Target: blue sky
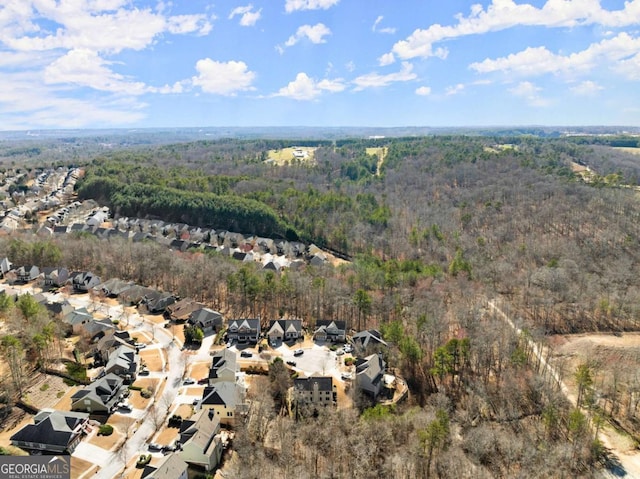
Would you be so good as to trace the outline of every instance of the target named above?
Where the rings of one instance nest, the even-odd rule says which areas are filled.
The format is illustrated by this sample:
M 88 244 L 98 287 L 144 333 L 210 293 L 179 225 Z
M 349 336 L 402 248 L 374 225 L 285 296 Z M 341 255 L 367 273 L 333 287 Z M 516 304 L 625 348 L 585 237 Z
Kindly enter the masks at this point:
M 91 0 L 3 0 L 0 4 L 0 130 L 55 128 L 248 126 L 394 126 L 640 125 L 640 0 L 556 0 L 523 2 L 497 0 L 474 3 L 455 0 L 256 0 L 251 2 L 185 0 L 163 1 Z

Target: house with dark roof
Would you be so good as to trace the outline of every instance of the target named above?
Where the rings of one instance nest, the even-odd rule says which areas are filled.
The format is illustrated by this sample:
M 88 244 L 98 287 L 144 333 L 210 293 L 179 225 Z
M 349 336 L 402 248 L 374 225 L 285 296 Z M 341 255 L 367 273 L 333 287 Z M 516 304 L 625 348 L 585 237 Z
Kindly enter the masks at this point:
M 354 335 L 352 339 L 353 344 L 357 352 L 373 351 L 373 349 L 378 350 L 381 348 L 387 348 L 388 344 L 383 340 L 380 332 L 375 329 L 369 329 L 371 330 L 362 331 Z
M 313 376 L 304 378 L 295 378 L 293 388 L 293 398 L 297 406 L 302 407 L 330 406 L 336 404 L 337 400 L 337 389 L 333 382 L 332 376 Z
M 226 348 L 215 352 L 212 357 L 212 364 L 209 371 L 208 380 L 208 384 L 211 386 L 219 382 L 235 382 L 238 369 L 236 353 Z
M 50 312 L 52 316 L 58 319 L 62 319 L 63 318 L 74 311 L 76 309 L 65 299 L 59 302 L 45 302 L 44 305 L 46 309 Z
M 33 265 L 31 266 L 21 266 L 12 271 L 16 272 L 15 273 L 15 281 L 21 283 L 27 283 L 36 279 L 40 274 L 40 270 L 37 266 Z
M 127 383 L 133 382 L 136 378 L 140 362 L 140 358 L 136 350 L 129 345 L 122 344 L 110 353 L 105 369 L 106 374 L 115 374 L 121 377 Z
M 364 358 L 358 358 L 356 361 L 356 385 L 358 389 L 374 398 L 379 395 L 384 385 L 384 376 L 386 368 L 386 364 L 381 354 L 373 354 Z
M 223 446 L 220 434 L 220 421 L 214 410 L 203 409 L 191 418 L 182 422 L 180 429 L 179 441 L 181 445 L 181 450 L 177 454 L 182 460 L 190 465 L 209 471 L 213 470 L 219 464 L 223 450 Z
M 161 463 L 156 466 L 145 466 L 140 479 L 188 479 L 188 464 L 180 458 L 180 454 L 171 454 L 164 457 Z
M 93 352 L 94 360 L 102 363 L 106 363 L 113 352 L 120 347 L 123 346 L 130 348 L 131 350 L 135 350 L 134 343 L 128 331 L 122 331 L 114 329 L 104 332 L 104 335 L 95 343 Z
M 84 388 L 76 392 L 71 398 L 71 411 L 82 411 L 90 413 L 111 413 L 115 405 L 119 401 L 121 391 L 124 382 L 122 378 L 114 374 L 108 374 Z
M 344 321 L 324 320 L 316 320 L 316 328 L 314 332 L 314 339 L 319 341 L 342 342 L 346 340 L 346 324 Z
M 260 319 L 236 319 L 229 322 L 227 333 L 229 342 L 243 343 L 250 342 L 256 344 L 260 337 Z
M 185 298 L 166 307 L 165 316 L 175 321 L 187 321 L 192 313 L 205 307 L 205 305 L 190 298 Z
M 100 278 L 91 272 L 74 272 L 71 276 L 73 291 L 77 293 L 85 293 L 97 286 L 101 282 Z
M 211 386 L 206 386 L 203 392 L 202 400 L 198 403 L 200 408 L 213 411 L 221 424 L 232 426 L 235 424 L 236 415 L 243 411 L 243 402 L 244 392 L 243 388 L 234 382 L 220 381 Z
M 87 432 L 89 427 L 89 414 L 84 413 L 61 411 L 50 409 L 44 409 L 34 416 L 34 424 L 28 424 L 10 437 L 11 444 L 34 454 L 71 454 Z
M 176 302 L 176 298 L 174 294 L 167 292 L 163 292 L 152 290 L 152 291 L 144 295 L 140 302 L 147 310 L 150 314 L 160 314 L 164 312 L 168 306 Z
M 98 285 L 98 289 L 104 293 L 107 297 L 115 298 L 135 285 L 134 281 L 127 281 L 116 278 L 112 278 Z
M 52 267 L 43 267 L 42 271 L 44 275 L 43 280 L 43 284 L 44 288 L 56 288 L 61 287 L 65 285 L 69 278 L 69 272 L 66 268 Z
M 299 319 L 281 319 L 277 320 L 272 320 L 266 335 L 270 343 L 271 344 L 284 341 L 293 341 L 297 340 L 303 336 L 302 325 L 302 321 Z
M 214 332 L 218 332 L 222 329 L 223 323 L 222 315 L 218 312 L 208 308 L 204 307 L 192 312 L 188 320 L 189 324 L 200 328 L 206 334 Z
M 4 278 L 7 273 L 12 270 L 12 264 L 7 257 L 4 257 L 0 263 L 0 277 Z

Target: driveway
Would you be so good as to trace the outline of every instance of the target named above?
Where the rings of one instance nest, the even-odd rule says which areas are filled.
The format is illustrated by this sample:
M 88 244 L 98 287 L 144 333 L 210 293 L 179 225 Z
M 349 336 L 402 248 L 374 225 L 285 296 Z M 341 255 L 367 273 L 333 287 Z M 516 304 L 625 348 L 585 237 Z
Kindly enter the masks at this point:
M 340 376 L 340 372 L 338 368 L 340 357 L 326 347 L 315 345 L 310 348 L 300 348 L 305 352 L 300 356 L 294 356 L 294 351 L 285 346 L 278 347 L 278 351 L 282 352 L 282 357 L 284 361 L 294 361 L 296 364 L 295 369 L 302 372 L 307 376 L 314 374 L 318 374 L 326 376 Z

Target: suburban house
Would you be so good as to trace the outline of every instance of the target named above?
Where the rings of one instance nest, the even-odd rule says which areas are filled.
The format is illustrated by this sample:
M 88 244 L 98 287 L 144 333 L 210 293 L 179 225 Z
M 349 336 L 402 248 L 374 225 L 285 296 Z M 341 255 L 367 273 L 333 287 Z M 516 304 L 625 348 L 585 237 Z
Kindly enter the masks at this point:
M 324 320 L 316 320 L 316 328 L 314 332 L 314 339 L 320 341 L 341 342 L 346 340 L 346 325 L 344 321 Z
M 382 338 L 381 334 L 378 330 L 372 329 L 370 330 L 362 331 L 356 334 L 352 337 L 352 341 L 355 347 L 358 352 L 364 352 L 374 348 L 378 349 L 388 347 L 388 345 Z
M 50 409 L 44 409 L 34 416 L 34 424 L 27 424 L 10 438 L 11 444 L 35 454 L 49 453 L 54 454 L 71 454 L 88 430 L 89 415 L 84 413 L 61 411 Z
M 131 281 L 126 281 L 116 278 L 112 278 L 99 285 L 99 289 L 108 297 L 115 298 L 121 294 L 135 285 L 135 283 Z
M 385 374 L 386 364 L 381 354 L 373 354 L 364 358 L 358 358 L 356 361 L 356 385 L 358 389 L 375 398 L 379 395 L 384 385 L 383 379 Z
M 140 304 L 144 305 L 149 313 L 154 314 L 159 314 L 164 312 L 168 306 L 176 302 L 176 297 L 171 293 L 152 290 L 152 291 L 144 296 L 140 302 Z
M 139 366 L 140 360 L 136 350 L 127 345 L 122 344 L 110 353 L 108 361 L 105 367 L 105 372 L 108 374 L 115 374 L 123 378 L 125 382 L 129 383 L 135 380 Z
M 199 327 L 205 334 L 214 332 L 218 332 L 222 329 L 223 323 L 222 315 L 218 312 L 205 307 L 204 307 L 192 312 L 187 321 L 193 326 Z
M 40 271 L 38 267 L 34 265 L 32 266 L 22 266 L 13 270 L 15 273 L 15 281 L 22 283 L 27 283 L 36 279 L 40 275 Z
M 135 347 L 128 331 L 122 331 L 113 329 L 104 333 L 104 334 L 95 344 L 95 348 L 93 352 L 94 358 L 103 363 L 107 362 L 112 352 L 122 346 L 127 347 L 134 351 Z
M 260 337 L 260 319 L 238 319 L 230 321 L 227 333 L 229 342 L 245 343 L 248 342 L 257 343 Z
M 69 278 L 69 271 L 65 268 L 61 268 L 45 267 L 41 269 L 44 274 L 43 283 L 45 288 L 56 288 L 61 287 L 65 285 Z
M 145 466 L 140 479 L 188 479 L 188 464 L 182 460 L 178 454 L 171 454 L 164 457 L 161 463 L 156 466 Z
M 212 357 L 212 363 L 208 377 L 208 384 L 211 386 L 219 382 L 236 382 L 236 373 L 238 372 L 237 359 L 236 353 L 225 348 L 214 353 Z
M 101 281 L 99 277 L 90 272 L 76 272 L 71 275 L 73 291 L 77 293 L 85 293 L 98 285 Z
M 202 409 L 209 410 L 213 410 L 220 423 L 226 425 L 233 426 L 235 422 L 235 416 L 240 410 L 243 399 L 244 392 L 242 387 L 233 382 L 218 382 L 211 386 L 206 386 L 203 392 L 202 399 L 199 404 Z
M 71 411 L 84 411 L 90 413 L 110 413 L 120 397 L 120 391 L 123 386 L 123 379 L 115 374 L 108 374 L 86 387 L 76 392 L 71 398 Z
M 192 313 L 205 307 L 205 305 L 190 298 L 185 298 L 166 307 L 165 316 L 166 317 L 175 321 L 187 321 Z
M 294 341 L 303 337 L 302 326 L 302 321 L 299 319 L 282 319 L 278 320 L 271 320 L 269 328 L 267 332 L 267 337 L 270 343 L 270 344 L 285 341 Z
M 50 312 L 52 316 L 58 319 L 62 319 L 63 318 L 74 311 L 76 309 L 65 299 L 59 302 L 48 302 L 44 303 L 45 308 Z
M 179 442 L 181 443 L 181 450 L 177 454 L 182 460 L 190 465 L 202 468 L 207 471 L 211 471 L 219 464 L 223 450 L 223 446 L 220 434 L 220 421 L 214 411 L 203 409 L 197 413 L 190 419 L 183 421 L 180 428 Z
M 63 316 L 62 321 L 64 323 L 70 328 L 73 334 L 78 335 L 84 335 L 92 337 L 100 331 L 97 331 L 93 334 L 91 334 L 96 329 L 102 329 L 91 324 L 97 321 L 95 319 L 84 307 L 79 309 L 76 309 Z M 113 324 L 109 321 L 112 330 L 114 328 Z M 105 325 L 104 331 L 107 330 Z
M 0 263 L 0 277 L 4 278 L 7 273 L 12 270 L 12 264 L 7 257 L 4 257 Z
M 293 398 L 298 406 L 326 406 L 335 405 L 337 400 L 337 391 L 336 387 L 333 383 L 333 378 L 330 376 L 312 376 L 305 378 L 298 378 L 294 379 L 293 392 L 294 396 Z

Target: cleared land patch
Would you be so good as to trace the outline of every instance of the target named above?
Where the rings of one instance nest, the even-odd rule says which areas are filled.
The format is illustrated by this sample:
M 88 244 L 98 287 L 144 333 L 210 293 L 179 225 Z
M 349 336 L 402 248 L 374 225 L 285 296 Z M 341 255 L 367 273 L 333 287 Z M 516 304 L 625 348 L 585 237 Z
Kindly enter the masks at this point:
M 316 147 L 289 147 L 281 149 L 268 151 L 268 161 L 280 166 L 299 163 L 302 164 L 315 165 L 315 158 L 314 156 Z

